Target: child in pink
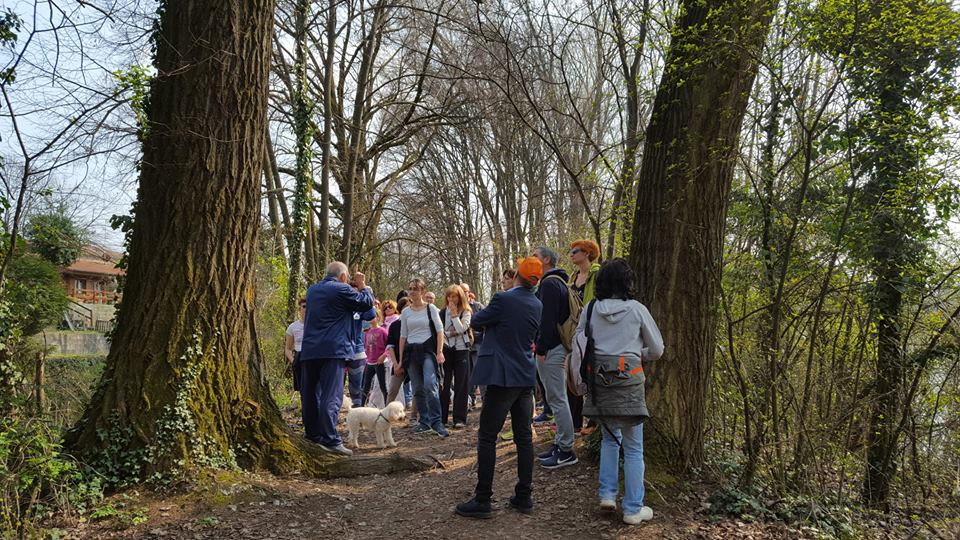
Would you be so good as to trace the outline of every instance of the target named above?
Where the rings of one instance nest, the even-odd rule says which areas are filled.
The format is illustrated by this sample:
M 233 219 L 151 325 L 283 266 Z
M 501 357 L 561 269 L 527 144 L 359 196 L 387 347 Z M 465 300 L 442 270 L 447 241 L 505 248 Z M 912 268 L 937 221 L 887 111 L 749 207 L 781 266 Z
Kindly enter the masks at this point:
M 362 391 L 362 405 L 366 406 L 369 398 L 374 376 L 376 376 L 380 390 L 385 399 L 387 395 L 386 372 L 383 364 L 385 356 L 388 332 L 386 327 L 382 325 L 383 315 L 378 309 L 376 318 L 371 323 L 371 327 L 366 333 L 364 340 L 366 356 L 366 364 L 363 376 Z

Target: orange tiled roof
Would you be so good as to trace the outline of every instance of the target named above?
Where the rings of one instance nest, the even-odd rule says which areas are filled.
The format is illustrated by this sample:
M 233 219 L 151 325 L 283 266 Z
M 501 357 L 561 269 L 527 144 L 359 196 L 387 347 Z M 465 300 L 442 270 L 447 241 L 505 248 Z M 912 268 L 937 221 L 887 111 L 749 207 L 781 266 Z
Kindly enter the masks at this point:
M 124 271 L 116 267 L 114 262 L 108 261 L 85 259 L 79 259 L 63 270 L 63 273 L 75 273 L 99 275 L 112 276 L 116 276 L 125 275 Z

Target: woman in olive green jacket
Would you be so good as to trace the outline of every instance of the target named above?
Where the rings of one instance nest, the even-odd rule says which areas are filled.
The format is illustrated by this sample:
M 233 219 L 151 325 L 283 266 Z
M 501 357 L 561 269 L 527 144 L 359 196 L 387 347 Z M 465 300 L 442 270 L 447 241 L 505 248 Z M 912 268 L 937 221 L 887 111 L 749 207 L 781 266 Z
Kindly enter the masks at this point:
M 571 243 L 571 249 L 569 253 L 571 262 L 576 269 L 570 279 L 570 285 L 580 293 L 583 305 L 594 299 L 596 275 L 600 267 L 598 260 L 600 253 L 600 249 L 597 243 L 591 240 L 581 239 Z

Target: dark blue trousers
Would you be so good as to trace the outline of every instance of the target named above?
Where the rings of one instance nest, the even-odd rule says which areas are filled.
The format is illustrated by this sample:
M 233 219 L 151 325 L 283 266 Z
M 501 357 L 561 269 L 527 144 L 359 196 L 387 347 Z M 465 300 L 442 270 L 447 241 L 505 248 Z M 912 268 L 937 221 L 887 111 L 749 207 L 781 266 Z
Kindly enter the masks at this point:
M 337 428 L 339 414 L 343 399 L 343 372 L 345 365 L 345 359 L 312 359 L 310 360 L 301 360 L 301 380 L 300 385 L 303 424 L 306 438 L 311 441 L 322 445 L 335 447 L 343 443 Z

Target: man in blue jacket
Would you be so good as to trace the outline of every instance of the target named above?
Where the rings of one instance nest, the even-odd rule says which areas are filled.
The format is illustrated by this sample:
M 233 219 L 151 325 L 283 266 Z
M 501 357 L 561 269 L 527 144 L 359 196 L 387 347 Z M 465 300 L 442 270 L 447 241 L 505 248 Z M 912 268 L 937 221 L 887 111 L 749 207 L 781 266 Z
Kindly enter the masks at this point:
M 307 307 L 301 351 L 301 393 L 302 415 L 306 438 L 320 445 L 320 449 L 343 455 L 352 455 L 352 451 L 345 447 L 337 430 L 338 418 L 343 399 L 344 367 L 355 355 L 354 333 L 353 329 L 355 313 L 368 311 L 373 308 L 374 300 L 371 289 L 366 286 L 364 275 L 357 271 L 354 275 L 356 289 L 350 286 L 347 266 L 341 262 L 333 262 L 327 266 L 324 279 L 308 288 L 307 295 Z
M 542 264 L 534 257 L 519 260 L 513 289 L 495 294 L 486 308 L 473 315 L 471 326 L 485 331 L 485 338 L 479 352 L 471 383 L 487 387 L 479 422 L 478 443 L 478 479 L 474 498 L 456 506 L 456 513 L 465 517 L 488 518 L 492 516 L 491 503 L 498 434 L 504 425 L 507 413 L 511 415 L 514 440 L 517 450 L 518 482 L 508 504 L 524 514 L 532 510 L 533 445 L 532 436 L 533 389 L 536 383 L 536 367 L 531 348 L 539 327 L 541 315 L 541 303 L 531 290 L 543 276 Z
M 537 456 L 543 468 L 554 469 L 575 464 L 579 461 L 573 450 L 575 429 L 567 394 L 565 359 L 567 352 L 560 335 L 560 327 L 570 316 L 567 281 L 568 277 L 565 271 L 556 267 L 558 256 L 554 250 L 544 246 L 535 248 L 532 256 L 541 261 L 544 269 L 544 275 L 536 291 L 537 298 L 541 300 L 543 307 L 539 331 L 535 344 L 538 373 L 544 387 L 546 398 L 555 416 L 556 434 L 554 443 L 548 451 Z

